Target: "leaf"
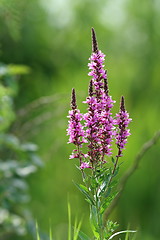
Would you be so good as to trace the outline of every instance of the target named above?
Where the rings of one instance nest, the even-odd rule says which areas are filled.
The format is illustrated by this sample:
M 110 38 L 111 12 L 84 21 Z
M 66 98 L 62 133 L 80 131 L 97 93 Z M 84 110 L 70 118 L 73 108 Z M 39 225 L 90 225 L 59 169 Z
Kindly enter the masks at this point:
M 89 201 L 91 200 L 86 198 L 85 200 L 91 205 L 92 205 L 92 201 Z
M 4 162 L 0 161 L 0 173 L 5 177 L 7 178 L 13 176 L 15 172 L 19 165 L 19 163 L 17 161 L 13 160 L 8 160 L 8 158 L 6 162 Z
M 98 239 L 99 235 L 99 231 L 98 220 L 97 211 L 95 206 L 91 206 L 90 211 L 90 219 L 91 227 L 95 237 Z
M 119 166 L 118 165 L 114 173 L 113 177 L 114 177 L 118 174 L 119 170 Z
M 28 142 L 26 143 L 25 143 L 21 145 L 21 149 L 24 151 L 27 151 L 34 152 L 38 150 L 38 146 L 35 144 Z
M 93 175 L 90 179 L 91 186 L 90 186 L 92 190 L 93 190 L 98 187 L 98 184 L 96 180 L 95 175 L 93 178 Z
M 52 235 L 52 230 L 50 226 L 49 233 L 49 240 L 53 240 Z
M 119 226 L 120 225 L 116 222 L 114 222 L 110 220 L 108 220 L 107 223 L 107 228 L 109 232 L 113 233 Z
M 107 192 L 105 192 L 104 197 L 105 198 L 106 198 L 110 195 L 111 191 L 111 187 L 110 186 L 107 190 Z
M 112 172 L 108 174 L 106 174 L 104 179 L 107 185 L 108 185 L 108 184 L 110 181 L 112 177 Z
M 90 240 L 90 239 L 86 234 L 81 231 L 79 231 L 78 235 L 81 240 Z
M 119 181 L 115 180 L 113 182 L 113 179 L 110 185 L 111 188 L 113 188 L 117 186 L 117 182 Z
M 92 222 L 94 225 L 95 226 L 97 227 L 98 226 L 97 222 L 98 224 L 98 219 L 96 207 L 95 206 L 91 206 L 91 209 L 90 214 L 91 212 L 90 218 Z
M 7 66 L 6 69 L 7 71 L 6 72 L 11 75 L 28 74 L 30 71 L 31 70 L 28 66 L 24 65 L 17 65 L 11 64 Z
M 102 200 L 102 204 L 100 210 L 100 212 L 102 215 L 112 200 L 112 198 L 110 198 L 111 190 L 111 188 L 108 188 L 107 192 L 106 192 L 101 196 L 103 197 Z
M 37 240 L 40 240 L 39 229 L 38 228 L 38 224 L 36 220 L 36 230 Z
M 111 159 L 113 164 L 115 164 L 115 159 L 112 157 Z
M 16 172 L 19 176 L 24 177 L 25 177 L 31 174 L 32 173 L 36 172 L 37 171 L 37 167 L 33 165 L 29 165 L 31 166 L 21 167 L 17 168 Z
M 113 193 L 106 198 L 104 198 L 101 208 L 103 209 L 101 210 L 105 210 L 110 204 L 115 197 L 117 193 L 118 192 L 114 193 L 116 192 Z
M 15 136 L 11 134 L 0 134 L 0 143 L 3 144 L 11 149 L 15 150 L 19 150 L 20 152 L 21 148 L 19 139 Z
M 41 159 L 37 154 L 33 153 L 29 155 L 31 156 L 30 157 L 33 164 L 39 167 L 43 167 L 44 165 L 44 164 Z
M 68 204 L 68 240 L 71 240 L 71 209 L 69 201 Z
M 77 221 L 77 219 L 75 219 L 74 228 L 73 236 L 73 240 L 77 240 L 78 238 L 78 234 L 79 234 L 82 222 L 81 220 L 78 224 Z
M 19 178 L 12 178 L 10 185 L 11 185 L 11 188 L 17 189 L 19 191 L 28 190 L 28 186 L 26 182 L 23 180 Z
M 80 189 L 82 189 L 87 192 L 89 193 L 89 192 L 86 186 L 85 186 L 81 184 L 78 185 L 82 188 Z
M 83 186 L 85 185 L 74 183 L 81 192 L 86 196 L 87 200 L 90 200 L 88 201 L 92 204 L 90 205 L 94 205 L 94 202 L 89 194 L 89 192 L 87 188 L 88 187 Z

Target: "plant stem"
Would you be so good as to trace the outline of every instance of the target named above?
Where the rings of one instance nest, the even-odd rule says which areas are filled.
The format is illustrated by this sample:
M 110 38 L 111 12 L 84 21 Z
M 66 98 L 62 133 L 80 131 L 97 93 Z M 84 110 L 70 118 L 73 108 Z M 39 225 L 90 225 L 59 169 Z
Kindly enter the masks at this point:
M 116 163 L 115 161 L 114 167 L 112 171 L 112 174 L 110 180 L 109 179 L 107 190 L 108 188 L 111 183 L 115 173 L 117 166 L 119 158 L 119 153 L 116 158 Z M 119 151 L 120 153 L 120 150 Z
M 99 230 L 99 240 L 103 240 L 103 234 L 104 236 L 103 231 L 104 227 L 103 229 L 102 217 L 100 213 L 100 206 L 99 199 L 100 201 L 98 194 L 98 193 L 100 186 L 98 185 L 95 192 L 95 196 L 96 206 L 97 218 L 98 222 L 97 223 Z

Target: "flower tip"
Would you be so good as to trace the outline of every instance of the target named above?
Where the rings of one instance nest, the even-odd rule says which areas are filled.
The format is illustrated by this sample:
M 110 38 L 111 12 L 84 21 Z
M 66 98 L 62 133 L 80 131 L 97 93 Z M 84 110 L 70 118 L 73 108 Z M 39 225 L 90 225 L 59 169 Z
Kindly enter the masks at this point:
M 124 96 L 121 96 L 121 101 L 124 102 Z
M 121 111 L 125 112 L 125 105 L 124 96 L 121 96 L 121 100 L 120 107 Z
M 98 45 L 96 37 L 96 34 L 94 29 L 93 26 L 91 30 L 92 32 L 92 51 L 96 53 L 97 53 L 98 49 Z
M 72 88 L 71 101 L 71 106 L 72 110 L 76 109 L 77 108 L 76 101 L 76 95 L 75 90 L 76 89 Z
M 72 96 L 75 95 L 75 88 L 72 88 Z

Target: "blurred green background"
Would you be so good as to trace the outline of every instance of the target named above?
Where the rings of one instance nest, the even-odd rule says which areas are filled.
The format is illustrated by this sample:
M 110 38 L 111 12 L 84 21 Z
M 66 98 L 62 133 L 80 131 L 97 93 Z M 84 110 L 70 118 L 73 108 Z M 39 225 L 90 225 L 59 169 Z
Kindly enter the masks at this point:
M 72 86 L 76 88 L 79 108 L 85 111 L 85 107 L 82 103 L 86 96 L 89 78 L 87 65 L 91 52 L 91 27 L 95 28 L 100 48 L 106 55 L 106 67 L 108 71 L 110 93 L 116 102 L 114 112 L 118 112 L 120 95 L 124 95 L 126 100 L 126 106 L 133 120 L 131 127 L 131 134 L 124 156 L 124 162 L 121 168 L 121 175 L 130 166 L 143 143 L 150 139 L 159 128 L 160 88 L 160 0 L 155 0 L 47 0 L 0 0 L 0 62 L 4 64 L 22 64 L 30 68 L 30 72 L 16 79 L 17 94 L 14 98 L 14 109 L 16 116 L 14 121 L 7 131 L 16 135 L 22 141 L 32 141 L 40 147 L 38 153 L 45 165 L 27 179 L 31 199 L 27 206 L 32 213 L 33 219 L 37 221 L 41 232 L 47 233 L 51 226 L 55 240 L 67 239 L 66 233 L 67 229 L 67 201 L 70 200 L 73 220 L 76 216 L 83 219 L 82 229 L 86 232 L 90 232 L 88 223 L 89 211 L 87 204 L 74 185 L 72 180 L 79 182 L 81 178 L 75 166 L 77 160 L 67 160 L 74 146 L 67 145 L 66 129 L 67 125 L 67 116 L 70 105 L 70 94 Z M 139 168 L 129 180 L 122 197 L 111 217 L 120 223 L 120 230 L 126 229 L 129 223 L 130 229 L 139 229 L 138 239 L 149 240 L 160 240 L 160 156 L 158 143 L 144 156 Z M 31 235 L 18 237 L 13 235 L 11 239 L 32 239 Z M 43 239 L 47 239 L 44 234 Z

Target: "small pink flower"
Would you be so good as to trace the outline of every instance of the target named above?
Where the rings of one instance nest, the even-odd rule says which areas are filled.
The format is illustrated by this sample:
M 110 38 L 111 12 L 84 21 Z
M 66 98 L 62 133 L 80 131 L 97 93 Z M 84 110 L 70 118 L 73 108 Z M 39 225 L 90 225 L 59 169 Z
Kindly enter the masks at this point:
M 84 162 L 82 162 L 80 166 L 80 169 L 91 168 L 88 163 Z

